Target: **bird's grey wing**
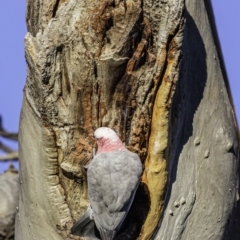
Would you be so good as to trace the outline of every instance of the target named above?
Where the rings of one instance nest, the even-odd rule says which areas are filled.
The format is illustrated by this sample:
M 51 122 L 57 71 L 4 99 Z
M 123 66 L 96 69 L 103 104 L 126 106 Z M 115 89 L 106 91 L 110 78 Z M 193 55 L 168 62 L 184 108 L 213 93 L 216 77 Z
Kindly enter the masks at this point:
M 97 155 L 90 164 L 88 170 L 88 190 L 91 204 L 94 214 L 94 218 L 97 226 L 103 239 L 111 239 L 119 229 L 129 210 L 139 183 L 139 179 L 142 171 L 142 165 L 138 156 L 137 155 L 125 150 L 121 150 L 110 153 L 102 153 Z
M 71 229 L 71 234 L 78 236 L 87 237 L 92 240 L 98 240 L 100 239 L 96 237 L 95 232 L 95 223 L 92 217 L 92 210 L 89 206 L 88 208 L 82 217 L 75 223 Z
M 124 210 L 128 209 L 128 205 L 131 204 L 134 197 L 139 184 L 139 180 L 142 172 L 142 165 L 140 160 L 138 156 L 134 153 L 127 151 L 118 151 L 114 153 L 116 154 L 115 161 L 110 162 L 112 170 L 113 169 L 115 169 L 116 174 L 113 174 L 112 179 L 114 182 L 114 189 L 116 186 L 117 192 L 117 201 L 110 204 L 109 209 L 112 212 Z

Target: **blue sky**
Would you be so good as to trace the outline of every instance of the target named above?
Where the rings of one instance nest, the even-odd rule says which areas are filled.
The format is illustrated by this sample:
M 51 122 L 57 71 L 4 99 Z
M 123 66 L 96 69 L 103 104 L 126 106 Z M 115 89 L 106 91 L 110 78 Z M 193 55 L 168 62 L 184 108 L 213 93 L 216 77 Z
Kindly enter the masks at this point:
M 24 86 L 26 78 L 26 65 L 24 57 L 24 37 L 26 33 L 25 18 L 26 1 L 20 0 L 16 1 L 10 0 L 0 0 L 0 8 L 2 12 L 0 16 L 0 27 L 1 31 L 0 46 L 2 47 L 0 57 L 0 113 L 3 118 L 3 125 L 6 130 L 18 132 L 19 118 Z M 239 28 L 240 24 L 240 16 L 239 12 L 240 6 L 240 1 L 238 0 L 225 1 L 221 0 L 212 0 L 216 21 L 217 27 L 227 72 L 235 106 L 237 117 L 240 122 L 240 93 L 239 91 L 240 75 L 238 71 L 240 67 L 240 32 Z M 8 168 L 9 163 L 0 163 L 0 173 L 4 170 Z M 10 141 L 9 144 L 15 149 L 17 149 L 17 145 Z

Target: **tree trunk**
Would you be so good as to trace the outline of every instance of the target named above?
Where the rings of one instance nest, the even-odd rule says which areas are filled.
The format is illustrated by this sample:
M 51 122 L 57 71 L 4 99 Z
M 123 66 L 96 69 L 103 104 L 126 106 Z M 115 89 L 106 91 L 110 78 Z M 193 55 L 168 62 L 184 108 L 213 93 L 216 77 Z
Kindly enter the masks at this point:
M 13 165 L 10 165 L 9 169 L 7 170 L 2 174 L 0 174 L 0 240 L 13 240 L 14 238 L 14 226 L 15 221 L 16 209 L 18 205 L 18 196 L 19 192 L 18 185 L 18 173 L 15 169 Z
M 86 174 L 83 168 L 92 158 L 95 145 L 93 133 L 97 127 L 106 126 L 114 129 L 125 143 L 128 149 L 137 153 L 145 164 L 142 181 L 125 224 L 116 239 L 137 239 L 141 240 L 156 239 L 228 239 L 233 228 L 238 194 L 238 162 L 239 154 L 236 122 L 223 77 L 204 2 L 199 0 L 167 0 L 163 1 L 119 0 L 92 1 L 62 0 L 28 0 L 27 11 L 27 19 L 28 33 L 25 38 L 26 59 L 28 66 L 28 75 L 24 93 L 19 136 L 20 148 L 20 196 L 19 209 L 16 226 L 16 240 L 49 239 L 81 239 L 70 234 L 69 230 L 73 224 L 84 212 L 88 205 Z M 230 239 L 237 239 L 234 232 Z

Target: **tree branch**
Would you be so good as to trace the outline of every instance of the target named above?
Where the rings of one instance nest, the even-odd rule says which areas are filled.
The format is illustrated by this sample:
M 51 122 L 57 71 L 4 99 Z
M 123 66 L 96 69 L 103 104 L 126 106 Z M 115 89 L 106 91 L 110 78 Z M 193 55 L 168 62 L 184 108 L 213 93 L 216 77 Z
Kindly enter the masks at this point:
M 13 160 L 18 160 L 19 156 L 17 151 L 16 151 L 9 153 L 5 155 L 0 156 L 0 162 L 8 161 Z
M 5 138 L 17 141 L 18 139 L 18 133 L 13 133 L 7 132 L 3 130 L 0 130 L 0 136 L 4 137 Z
M 14 150 L 4 144 L 5 143 L 0 142 L 0 149 L 7 153 L 11 153 L 15 151 Z
M 17 141 L 18 139 L 18 133 L 13 133 L 5 131 L 2 125 L 2 118 L 0 115 L 0 136 L 4 137 L 5 138 Z

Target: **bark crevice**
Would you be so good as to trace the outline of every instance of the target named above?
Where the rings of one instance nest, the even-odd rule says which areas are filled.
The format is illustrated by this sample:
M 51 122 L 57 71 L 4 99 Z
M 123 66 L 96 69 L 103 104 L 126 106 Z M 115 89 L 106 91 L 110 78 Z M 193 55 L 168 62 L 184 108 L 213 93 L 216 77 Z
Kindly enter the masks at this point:
M 47 1 L 29 0 L 27 10 L 28 33 L 25 38 L 25 46 L 28 71 L 20 130 L 21 144 L 20 148 L 22 185 L 19 212 L 23 217 L 32 216 L 26 221 L 17 220 L 18 239 L 32 239 L 39 234 L 39 239 L 79 239 L 70 235 L 69 228 L 84 212 L 88 205 L 86 174 L 84 167 L 92 158 L 95 146 L 93 133 L 99 126 L 106 126 L 114 129 L 125 143 L 128 149 L 138 154 L 144 164 L 144 171 L 142 181 L 126 222 L 116 239 L 150 239 L 157 230 L 153 239 L 193 239 L 199 225 L 203 231 L 206 222 L 219 211 L 226 217 L 213 229 L 220 240 L 228 216 L 232 210 L 232 206 L 223 214 L 221 209 L 215 209 L 205 196 L 211 198 L 215 188 L 220 189 L 235 188 L 237 175 L 234 171 L 238 149 L 232 125 L 234 121 L 229 104 L 218 61 L 210 56 L 216 56 L 203 3 L 198 1 L 168 0 L 145 1 L 137 0 L 116 1 L 108 0 L 101 1 L 53 0 Z M 216 200 L 219 205 L 225 204 L 221 199 L 225 199 L 230 206 L 234 205 L 234 190 L 231 196 L 227 193 Z M 38 220 L 32 213 L 35 207 L 43 221 L 33 229 Z M 211 209 L 202 212 L 199 210 L 207 201 Z M 216 179 L 216 174 L 224 176 L 225 182 Z M 45 192 L 45 198 L 36 199 L 40 192 Z M 208 239 L 208 231 L 198 239 Z M 30 225 L 29 231 L 24 231 L 27 221 Z M 39 230 L 47 228 L 50 236 Z M 208 178 L 209 189 L 202 187 L 206 182 Z M 206 176 L 203 172 L 212 172 L 211 176 Z M 215 173 L 212 162 L 217 162 Z M 25 177 L 35 175 L 30 181 Z M 228 175 L 221 170 L 227 169 Z M 54 207 L 48 207 L 53 203 Z

